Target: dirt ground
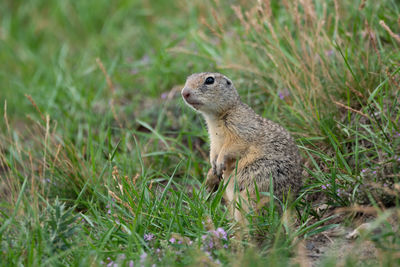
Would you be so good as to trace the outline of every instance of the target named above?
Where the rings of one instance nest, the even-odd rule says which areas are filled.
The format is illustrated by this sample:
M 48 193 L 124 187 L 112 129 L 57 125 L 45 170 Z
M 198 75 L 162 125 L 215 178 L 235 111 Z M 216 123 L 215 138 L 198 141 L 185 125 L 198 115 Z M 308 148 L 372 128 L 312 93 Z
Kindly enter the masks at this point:
M 382 254 L 378 247 L 371 240 L 371 235 L 384 235 L 385 232 L 394 233 L 398 232 L 399 228 L 399 210 L 389 209 L 378 215 L 377 209 L 370 207 L 355 207 L 351 208 L 339 209 L 329 211 L 326 216 L 337 213 L 338 215 L 334 220 L 328 223 L 338 224 L 340 226 L 312 236 L 308 238 L 301 244 L 304 255 L 301 266 L 318 266 L 322 263 L 331 262 L 335 266 L 344 266 L 349 261 L 356 264 L 360 263 L 363 266 L 367 264 L 371 266 L 379 265 Z

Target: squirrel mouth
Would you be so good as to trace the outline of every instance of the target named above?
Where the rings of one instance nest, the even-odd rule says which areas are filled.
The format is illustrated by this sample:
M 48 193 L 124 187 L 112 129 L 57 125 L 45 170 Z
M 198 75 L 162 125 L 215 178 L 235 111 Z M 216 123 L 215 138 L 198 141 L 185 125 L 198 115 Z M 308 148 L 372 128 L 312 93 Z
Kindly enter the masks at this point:
M 203 104 L 200 102 L 195 101 L 191 100 L 186 100 L 187 103 L 191 106 L 195 108 L 197 108 Z

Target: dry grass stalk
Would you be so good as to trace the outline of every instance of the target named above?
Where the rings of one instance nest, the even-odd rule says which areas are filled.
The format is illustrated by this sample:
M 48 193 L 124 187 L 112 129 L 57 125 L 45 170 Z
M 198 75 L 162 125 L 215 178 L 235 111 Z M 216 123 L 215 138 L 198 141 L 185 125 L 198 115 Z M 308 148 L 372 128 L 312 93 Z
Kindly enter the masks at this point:
M 362 8 L 363 10 L 366 4 L 366 0 L 362 0 L 359 6 L 359 9 L 361 12 Z
M 106 186 L 106 187 L 108 191 L 108 192 L 112 198 L 116 200 L 117 202 L 125 207 L 134 215 L 135 215 L 135 213 L 132 208 L 129 204 L 125 202 L 121 199 L 112 191 Z
M 220 39 L 223 39 L 223 36 L 216 31 L 211 25 L 207 23 L 206 19 L 203 17 L 201 17 L 200 20 L 201 24 L 202 24 L 208 28 L 212 33 Z
M 38 207 L 38 204 L 36 192 L 38 192 L 37 186 L 35 182 L 36 179 L 35 178 L 34 172 L 33 158 L 31 153 L 29 151 L 29 159 L 31 171 L 31 191 L 30 195 L 32 196 L 33 200 L 33 204 L 37 210 Z
M 250 28 L 256 30 L 254 31 L 258 32 L 262 31 L 262 27 L 257 15 L 259 12 L 258 13 L 258 8 L 259 7 L 255 6 L 254 7 L 247 11 L 245 13 L 246 18 L 250 25 Z
M 367 184 L 370 185 L 375 188 L 377 188 L 383 190 L 386 194 L 391 195 L 395 197 L 399 196 L 400 192 L 400 189 L 398 185 L 396 183 L 394 186 L 394 190 L 391 189 L 383 186 L 380 184 L 373 182 Z
M 316 15 L 315 8 L 312 1 L 310 0 L 299 0 L 299 3 L 303 6 L 307 21 L 311 23 L 313 23 L 316 19 L 317 18 Z
M 50 124 L 49 126 L 50 120 L 50 119 L 49 115 L 46 115 L 46 126 L 44 144 L 43 162 L 41 176 L 41 180 L 44 180 L 46 176 L 47 162 L 47 157 L 48 143 Z M 44 195 L 44 187 L 42 187 L 42 195 Z
M 40 115 L 43 121 L 46 122 L 46 119 L 42 112 L 40 110 L 36 103 L 30 95 L 26 94 L 25 93 L 25 97 L 29 98 L 27 99 L 29 100 L 36 110 Z
M 136 182 L 139 176 L 138 172 L 135 176 L 135 177 L 132 178 L 132 181 L 133 185 L 136 185 Z
M 377 42 L 375 33 L 372 30 L 369 26 L 368 22 L 369 21 L 365 20 L 365 25 L 368 36 L 373 48 L 375 52 L 378 57 L 379 65 L 382 65 L 382 62 L 380 53 L 377 47 Z
M 56 161 L 58 161 L 58 157 L 61 150 L 62 146 L 63 145 L 59 144 L 58 143 L 56 153 L 53 160 L 52 165 L 53 166 L 55 166 Z
M 293 263 L 297 264 L 301 267 L 311 267 L 312 265 L 308 256 L 308 251 L 307 253 L 306 245 L 304 240 L 301 240 L 296 246 L 296 254 L 294 258 L 293 259 Z
M 96 62 L 103 73 L 105 77 L 107 85 L 111 91 L 112 95 L 110 103 L 112 113 L 114 118 L 118 124 L 118 125 L 121 129 L 123 128 L 122 124 L 118 118 L 118 117 L 115 110 L 114 101 L 115 88 L 110 77 L 107 72 L 100 58 L 96 58 Z
M 352 212 L 360 212 L 365 214 L 374 215 L 374 216 L 378 214 L 380 210 L 380 209 L 377 208 L 372 206 L 365 206 L 353 205 L 355 206 L 345 207 L 341 207 L 334 210 L 335 214 L 341 213 Z
M 4 106 L 4 119 L 7 129 L 8 133 L 10 133 L 10 128 L 7 115 L 7 102 L 5 99 Z
M 271 20 L 272 16 L 272 13 L 271 4 L 270 0 L 258 0 L 258 4 L 257 9 L 258 12 L 261 16 L 263 20 Z
M 334 0 L 335 12 L 335 25 L 334 30 L 335 28 L 334 32 L 337 33 L 338 29 L 339 22 L 340 18 L 339 13 L 339 5 L 337 1 L 338 0 Z
M 211 13 L 218 26 L 218 28 L 219 32 L 224 33 L 224 28 L 223 30 L 224 26 L 223 28 L 224 23 L 220 20 L 224 17 L 218 16 L 218 12 L 213 8 L 211 11 Z
M 355 89 L 346 81 L 345 84 L 352 92 L 361 98 L 365 99 L 365 97 L 362 93 Z
M 241 10 L 241 7 L 236 5 L 232 5 L 231 7 L 240 21 L 242 25 L 245 29 L 246 34 L 248 34 L 250 29 L 250 25 L 248 24 L 244 18 L 243 14 Z
M 389 68 L 386 68 L 385 71 L 387 76 L 393 85 L 399 89 L 400 89 L 400 85 L 396 79 L 394 78 L 395 74 L 391 74 L 389 71 Z
M 388 32 L 390 36 L 398 42 L 400 43 L 400 38 L 397 34 L 393 33 L 393 31 L 388 27 L 390 26 L 387 26 L 383 20 L 379 20 L 381 21 L 379 22 L 382 27 Z
M 354 109 L 337 101 L 333 100 L 334 103 L 339 106 L 346 109 L 356 113 L 360 115 L 369 119 L 371 118 L 366 114 L 365 114 L 362 112 Z
M 115 182 L 117 182 L 119 189 L 122 195 L 124 194 L 123 189 L 123 187 L 119 180 L 120 180 L 120 176 L 119 173 L 118 168 L 119 167 L 115 166 L 113 168 L 112 174 L 112 178 L 113 178 Z
M 115 88 L 110 77 L 107 72 L 100 58 L 96 58 L 96 62 L 103 73 L 106 79 L 106 82 L 109 88 L 110 88 L 113 94 L 115 92 Z

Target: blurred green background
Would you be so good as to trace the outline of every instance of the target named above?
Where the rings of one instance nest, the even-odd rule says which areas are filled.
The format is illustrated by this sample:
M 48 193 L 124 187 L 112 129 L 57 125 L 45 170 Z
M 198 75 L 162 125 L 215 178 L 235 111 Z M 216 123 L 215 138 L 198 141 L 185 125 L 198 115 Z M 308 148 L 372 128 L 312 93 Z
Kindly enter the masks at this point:
M 0 179 L 0 265 L 50 266 L 116 264 L 123 266 L 132 264 L 171 266 L 204 265 L 249 266 L 313 264 L 354 266 L 363 263 L 388 265 L 399 262 L 399 228 L 392 227 L 385 221 L 399 216 L 400 120 L 400 51 L 400 6 L 397 0 L 365 1 L 280 1 L 210 0 L 178 1 L 146 0 L 24 1 L 2 0 L 0 4 Z M 223 188 L 213 195 L 205 190 L 203 182 L 209 167 L 207 130 L 202 118 L 182 102 L 179 92 L 188 74 L 204 71 L 220 71 L 232 79 L 243 100 L 260 114 L 285 126 L 294 136 L 302 154 L 304 166 L 302 192 L 293 203 L 273 204 L 248 214 L 249 225 L 245 233 L 230 218 L 225 205 L 221 202 Z M 326 231 L 344 226 L 354 227 L 368 220 L 374 220 L 373 227 L 355 243 L 345 242 L 349 252 L 375 244 L 375 253 L 324 253 L 317 251 L 331 251 L 331 239 L 326 239 Z M 226 231 L 227 240 L 215 237 L 215 229 Z M 210 251 L 203 244 L 211 239 L 217 247 Z M 338 216 L 335 209 L 345 207 L 350 213 Z M 375 215 L 357 209 L 357 205 L 366 205 Z M 171 237 L 183 244 L 170 244 Z M 362 255 L 370 255 L 366 262 Z

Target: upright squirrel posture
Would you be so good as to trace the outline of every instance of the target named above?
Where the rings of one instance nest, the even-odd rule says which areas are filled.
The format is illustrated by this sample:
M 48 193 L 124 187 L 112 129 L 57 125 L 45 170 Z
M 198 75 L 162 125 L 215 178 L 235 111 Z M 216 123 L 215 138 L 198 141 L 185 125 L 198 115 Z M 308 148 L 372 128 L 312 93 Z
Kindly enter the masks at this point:
M 236 220 L 242 220 L 240 212 L 236 210 L 235 206 L 239 194 L 243 199 L 248 200 L 248 193 L 254 198 L 256 188 L 255 183 L 259 192 L 269 192 L 270 177 L 272 176 L 274 193 L 278 198 L 282 199 L 283 195 L 296 194 L 302 185 L 300 155 L 292 137 L 282 126 L 258 115 L 247 105 L 242 102 L 231 80 L 222 74 L 206 72 L 194 74 L 188 77 L 185 85 L 181 93 L 185 101 L 188 105 L 202 114 L 206 121 L 210 138 L 210 156 L 211 168 L 207 175 L 206 184 L 211 190 L 222 181 L 228 184 L 225 192 L 224 199 L 231 204 L 231 211 Z M 247 212 L 248 206 L 242 205 Z

